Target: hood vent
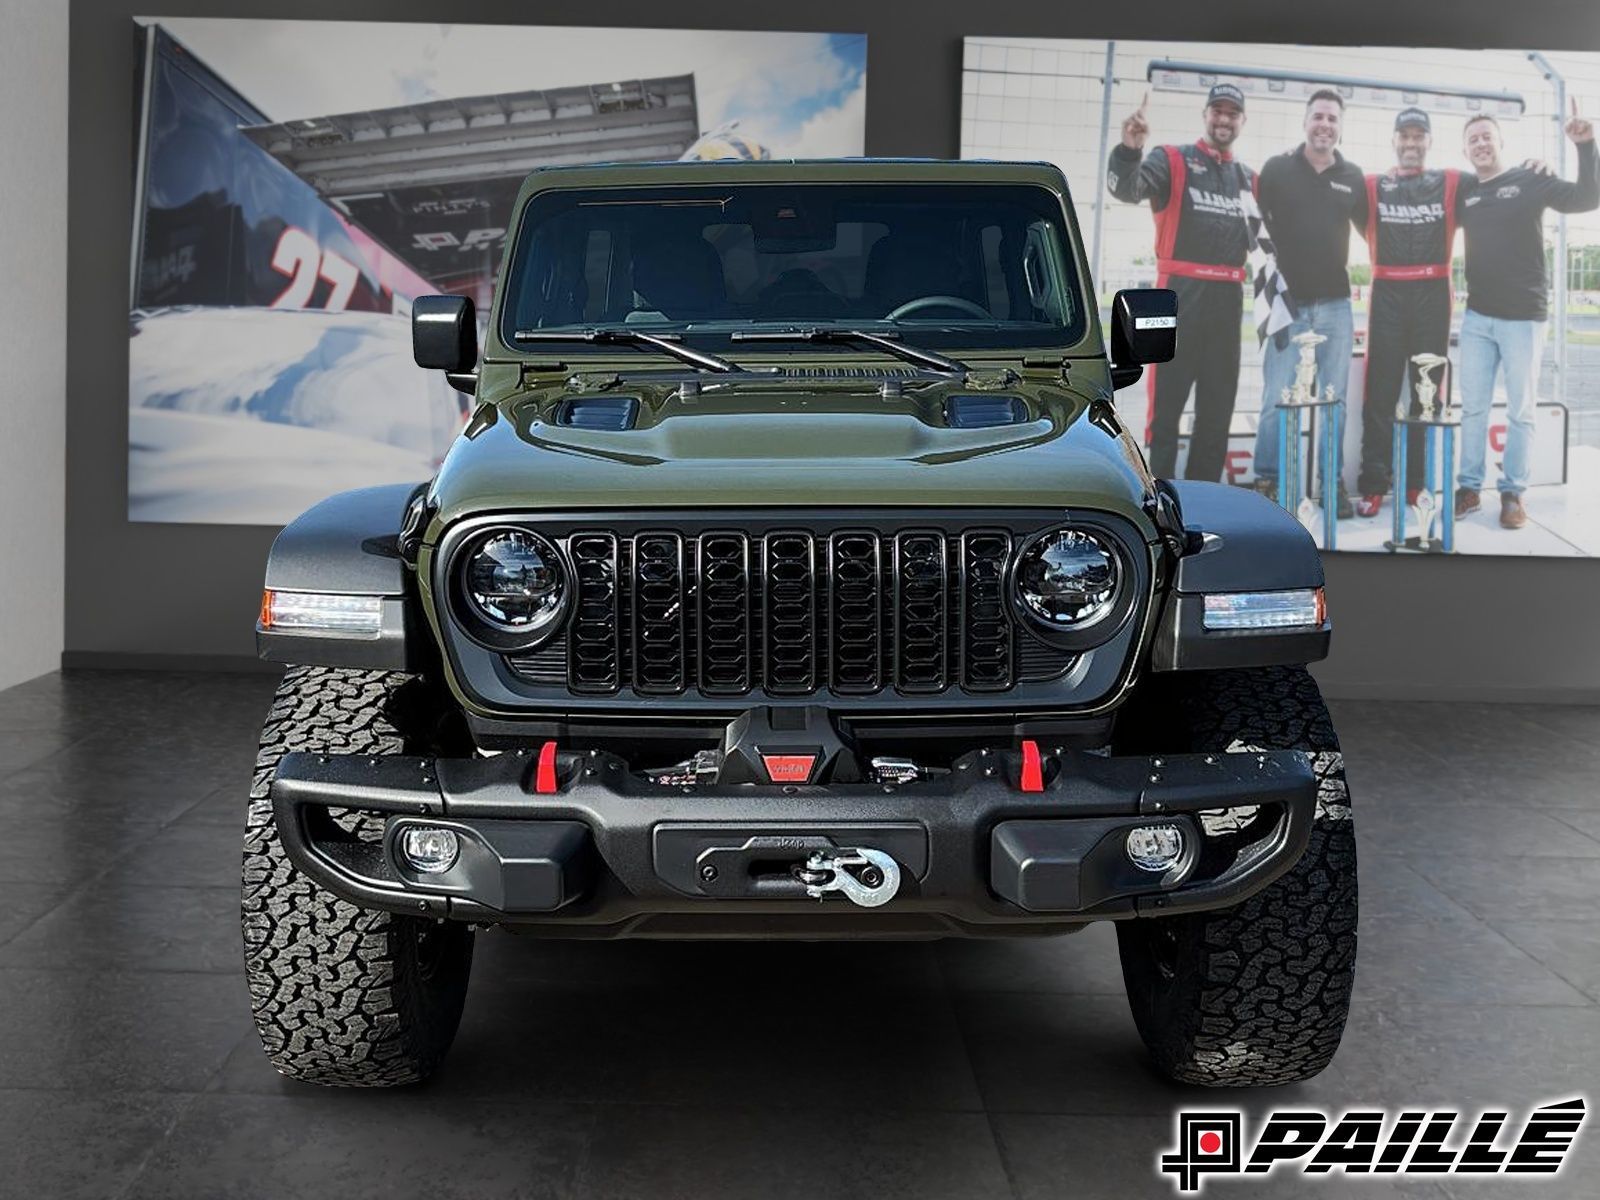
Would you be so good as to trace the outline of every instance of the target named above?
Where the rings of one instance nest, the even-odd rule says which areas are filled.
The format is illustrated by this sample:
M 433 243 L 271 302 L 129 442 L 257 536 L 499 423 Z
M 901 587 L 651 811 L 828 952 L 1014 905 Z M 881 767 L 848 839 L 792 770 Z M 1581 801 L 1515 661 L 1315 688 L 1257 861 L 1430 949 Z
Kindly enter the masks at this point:
M 637 397 L 619 396 L 591 396 L 563 399 L 556 412 L 555 424 L 593 431 L 625 431 L 633 428 L 638 417 L 639 403 Z
M 1024 423 L 1029 419 L 1027 407 L 1020 397 L 984 394 L 952 395 L 945 401 L 944 414 L 947 426 L 956 429 L 972 429 L 996 427 Z
M 888 378 L 901 379 L 915 378 L 920 372 L 912 367 L 845 365 L 818 365 L 814 366 L 789 366 L 781 368 L 778 374 L 790 378 L 857 378 L 880 379 Z

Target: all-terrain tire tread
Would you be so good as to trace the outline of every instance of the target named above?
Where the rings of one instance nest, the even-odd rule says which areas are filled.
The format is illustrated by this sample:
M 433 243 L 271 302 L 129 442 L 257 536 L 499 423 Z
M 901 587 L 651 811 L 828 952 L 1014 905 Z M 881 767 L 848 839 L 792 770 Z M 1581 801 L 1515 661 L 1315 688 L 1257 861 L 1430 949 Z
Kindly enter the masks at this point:
M 1192 752 L 1302 749 L 1310 753 L 1318 779 L 1317 815 L 1305 853 L 1293 869 L 1242 904 L 1225 910 L 1164 919 L 1181 945 L 1174 976 L 1163 983 L 1158 1001 L 1138 995 L 1152 984 L 1151 965 L 1139 942 L 1153 932 L 1144 920 L 1119 925 L 1119 940 L 1137 1025 L 1160 1070 L 1180 1082 L 1214 1086 L 1266 1086 L 1309 1079 L 1326 1067 L 1337 1049 L 1348 1014 L 1354 975 L 1357 915 L 1356 850 L 1341 753 L 1317 685 L 1305 668 L 1274 667 L 1191 676 L 1171 694 Z
M 266 1053 L 280 1073 L 308 1082 L 346 1086 L 391 1086 L 419 1081 L 433 1070 L 455 1034 L 471 957 L 471 932 L 454 924 L 440 927 L 437 936 L 449 939 L 441 981 L 419 986 L 416 965 L 419 919 L 359 908 L 328 892 L 293 867 L 278 836 L 268 791 L 280 758 L 292 751 L 382 755 L 403 753 L 405 740 L 386 713 L 389 700 L 410 677 L 394 673 L 323 667 L 295 667 L 286 672 L 265 721 L 250 796 L 244 844 L 242 918 L 246 967 L 255 1021 Z M 352 814 L 341 822 L 350 827 L 368 820 Z

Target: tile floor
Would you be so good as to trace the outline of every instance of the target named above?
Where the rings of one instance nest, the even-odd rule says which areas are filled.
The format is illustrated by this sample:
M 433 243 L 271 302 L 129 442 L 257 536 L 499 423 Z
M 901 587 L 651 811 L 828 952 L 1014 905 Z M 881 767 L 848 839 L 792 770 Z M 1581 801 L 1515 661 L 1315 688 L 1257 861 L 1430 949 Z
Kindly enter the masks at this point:
M 544 943 L 493 933 L 480 938 L 471 996 L 454 1052 L 431 1085 L 387 1094 L 326 1091 L 281 1080 L 260 1053 L 248 1015 L 237 927 L 237 856 L 245 784 L 273 681 L 269 676 L 71 672 L 0 692 L 0 1195 L 24 1197 L 592 1197 L 1167 1197 L 1176 1193 L 1153 1165 L 1170 1140 L 1173 1110 L 1219 1099 L 1152 1076 L 1125 1006 L 1110 927 L 1043 942 L 832 945 Z M 1339 1056 L 1318 1080 L 1289 1090 L 1228 1095 L 1251 1109 L 1411 1104 L 1516 1110 L 1600 1087 L 1600 709 L 1521 706 L 1335 703 L 1357 810 L 1363 884 L 1356 1010 Z M 1208 1195 L 1486 1196 L 1506 1194 L 1503 1182 L 1446 1179 L 1211 1184 Z M 1593 1194 L 1600 1130 L 1588 1128 L 1562 1178 L 1513 1189 L 1533 1199 Z

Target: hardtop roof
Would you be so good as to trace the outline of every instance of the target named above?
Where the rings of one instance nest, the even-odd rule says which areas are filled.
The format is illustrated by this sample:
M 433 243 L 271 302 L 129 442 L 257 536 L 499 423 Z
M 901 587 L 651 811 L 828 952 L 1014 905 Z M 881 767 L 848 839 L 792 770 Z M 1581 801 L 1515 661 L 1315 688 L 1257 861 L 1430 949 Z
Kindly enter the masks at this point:
M 1013 162 L 981 159 L 959 160 L 924 158 L 839 158 L 831 159 L 718 160 L 673 162 L 550 165 L 530 172 L 522 186 L 519 202 L 538 191 L 587 187 L 699 185 L 722 183 L 930 182 L 987 182 L 1040 185 L 1064 194 L 1067 184 L 1059 168 L 1047 162 Z

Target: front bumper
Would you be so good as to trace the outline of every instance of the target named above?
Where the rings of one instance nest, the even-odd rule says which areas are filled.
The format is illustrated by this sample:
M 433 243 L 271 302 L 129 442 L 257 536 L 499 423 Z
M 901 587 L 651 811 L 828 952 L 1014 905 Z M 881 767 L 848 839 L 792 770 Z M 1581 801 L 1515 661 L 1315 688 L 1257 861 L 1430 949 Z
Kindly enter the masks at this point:
M 286 754 L 279 765 L 271 792 L 278 832 L 295 866 L 339 896 L 368 908 L 528 927 L 552 936 L 691 936 L 832 937 L 1053 932 L 1096 919 L 1172 914 L 1235 905 L 1288 870 L 1304 851 L 1315 815 L 1315 779 L 1308 757 L 1298 751 L 1178 756 L 1106 756 L 1066 750 L 1044 757 L 1042 790 L 1023 791 L 1021 753 L 977 751 L 957 761 L 950 774 L 902 784 L 664 786 L 631 774 L 622 760 L 599 752 L 559 755 L 555 792 L 537 793 L 535 756 L 515 751 L 479 760 Z M 889 903 L 868 911 L 835 894 L 812 900 L 787 870 L 813 847 L 829 845 L 882 849 L 900 865 L 901 886 Z M 1123 851 L 1128 828 L 1155 823 L 1178 825 L 1192 851 L 1165 876 L 1139 871 Z M 400 832 L 418 823 L 455 830 L 462 848 L 455 865 L 441 874 L 419 875 L 395 853 Z M 384 814 L 381 842 L 350 834 L 334 817 L 350 808 Z

